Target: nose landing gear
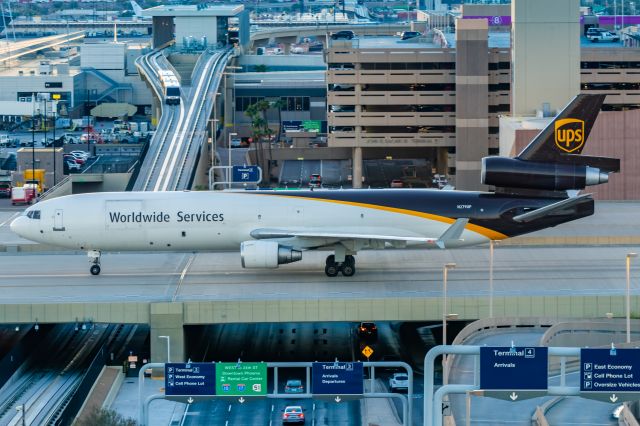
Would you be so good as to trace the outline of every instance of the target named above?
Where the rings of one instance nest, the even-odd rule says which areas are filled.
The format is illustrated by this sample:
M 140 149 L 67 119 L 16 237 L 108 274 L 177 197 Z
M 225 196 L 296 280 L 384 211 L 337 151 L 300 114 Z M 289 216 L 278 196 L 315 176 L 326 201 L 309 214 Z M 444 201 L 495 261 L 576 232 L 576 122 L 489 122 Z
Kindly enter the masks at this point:
M 94 250 L 90 250 L 87 255 L 90 259 L 90 261 L 92 264 L 90 268 L 90 273 L 95 276 L 95 275 L 99 275 L 101 271 L 100 264 L 100 257 L 101 255 L 100 251 Z

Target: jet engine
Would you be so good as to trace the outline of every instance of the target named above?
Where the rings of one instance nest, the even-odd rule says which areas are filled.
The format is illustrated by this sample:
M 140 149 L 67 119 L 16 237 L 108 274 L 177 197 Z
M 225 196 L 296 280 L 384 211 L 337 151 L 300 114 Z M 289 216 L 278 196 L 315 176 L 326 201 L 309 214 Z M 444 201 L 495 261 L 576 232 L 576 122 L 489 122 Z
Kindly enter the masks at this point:
M 283 246 L 276 242 L 270 241 L 246 241 L 241 243 L 241 260 L 243 268 L 276 268 L 281 264 L 286 264 L 302 260 L 302 251 L 295 250 L 290 247 Z
M 574 189 L 583 189 L 587 186 L 600 184 L 608 182 L 608 173 L 603 172 L 598 168 L 577 164 L 543 163 L 521 160 L 516 158 L 498 157 L 486 157 L 482 159 L 481 180 L 483 184 L 499 187 L 521 188 L 556 191 Z

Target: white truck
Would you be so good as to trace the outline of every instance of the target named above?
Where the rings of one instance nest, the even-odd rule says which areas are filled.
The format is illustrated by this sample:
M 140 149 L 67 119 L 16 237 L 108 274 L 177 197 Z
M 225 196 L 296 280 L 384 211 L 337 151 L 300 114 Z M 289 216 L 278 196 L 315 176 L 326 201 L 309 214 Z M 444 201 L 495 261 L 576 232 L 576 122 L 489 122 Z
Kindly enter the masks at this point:
M 0 147 L 17 147 L 19 143 L 19 141 L 17 138 L 11 137 L 7 134 L 0 134 Z
M 587 38 L 592 42 L 616 42 L 620 41 L 620 37 L 613 33 L 606 31 L 599 31 L 593 33 L 587 34 Z

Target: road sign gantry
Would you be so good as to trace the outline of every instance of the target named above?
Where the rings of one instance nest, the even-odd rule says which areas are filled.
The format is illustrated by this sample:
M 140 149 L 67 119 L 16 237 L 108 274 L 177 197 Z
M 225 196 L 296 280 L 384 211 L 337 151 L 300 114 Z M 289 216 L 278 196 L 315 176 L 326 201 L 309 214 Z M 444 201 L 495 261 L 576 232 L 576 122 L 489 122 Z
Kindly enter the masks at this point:
M 566 347 L 490 347 L 455 345 L 443 345 L 432 348 L 426 355 L 424 361 L 424 386 L 425 390 L 424 409 L 424 426 L 442 426 L 442 414 L 440 408 L 446 395 L 453 393 L 468 393 L 478 396 L 486 396 L 514 401 L 542 395 L 575 396 L 606 401 L 612 403 L 640 398 L 640 349 L 617 349 L 612 345 L 611 349 L 598 349 Z M 471 355 L 476 357 L 473 384 L 443 385 L 435 392 L 434 374 L 436 357 L 447 355 Z M 568 357 L 580 359 L 580 386 L 566 386 L 566 361 Z M 548 362 L 549 356 L 560 358 L 560 386 L 548 386 Z M 508 377 L 515 372 L 512 380 Z
M 248 363 L 240 362 L 232 363 L 152 363 L 142 366 L 139 373 L 139 424 L 143 426 L 148 425 L 149 404 L 158 399 L 167 399 L 191 404 L 199 401 L 217 398 L 237 398 L 241 404 L 249 397 L 255 398 L 320 399 L 331 399 L 338 403 L 346 399 L 375 398 L 392 398 L 401 400 L 403 411 L 403 425 L 411 425 L 411 400 L 413 393 L 413 369 L 405 362 L 288 362 Z M 408 392 L 406 396 L 398 393 L 364 392 L 364 367 L 370 367 L 374 378 L 376 367 L 398 367 L 406 370 L 409 378 Z M 305 368 L 307 372 L 306 390 L 305 394 L 279 394 L 278 385 L 278 368 Z M 151 368 L 162 368 L 165 373 L 165 394 L 157 394 L 149 396 L 143 401 L 142 393 L 145 371 Z M 267 368 L 273 368 L 274 385 L 272 393 L 267 392 Z M 320 382 L 309 380 L 315 367 L 314 377 L 318 377 Z

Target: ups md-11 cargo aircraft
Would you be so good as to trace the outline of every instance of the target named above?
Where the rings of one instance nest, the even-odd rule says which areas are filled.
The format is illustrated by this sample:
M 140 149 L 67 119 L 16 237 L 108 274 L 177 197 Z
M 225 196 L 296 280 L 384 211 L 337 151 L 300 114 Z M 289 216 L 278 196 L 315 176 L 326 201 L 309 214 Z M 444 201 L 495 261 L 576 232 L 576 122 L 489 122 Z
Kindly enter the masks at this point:
M 589 194 L 569 196 L 586 186 L 608 182 L 609 173 L 619 171 L 619 159 L 580 155 L 604 99 L 604 95 L 578 95 L 516 158 L 487 157 L 482 160 L 482 182 L 497 189 L 493 192 L 475 192 L 426 189 L 323 190 L 309 191 L 145 192 L 92 193 L 66 196 L 37 203 L 12 222 L 11 229 L 22 237 L 41 243 L 87 251 L 92 263 L 90 271 L 94 276 L 100 274 L 100 251 L 240 251 L 242 266 L 246 268 L 276 268 L 281 264 L 300 261 L 305 250 L 330 250 L 334 252 L 326 258 L 325 274 L 331 277 L 338 275 L 351 276 L 355 273 L 355 254 L 362 249 L 406 248 L 453 248 L 474 245 L 524 234 L 591 215 L 594 211 L 594 201 Z

